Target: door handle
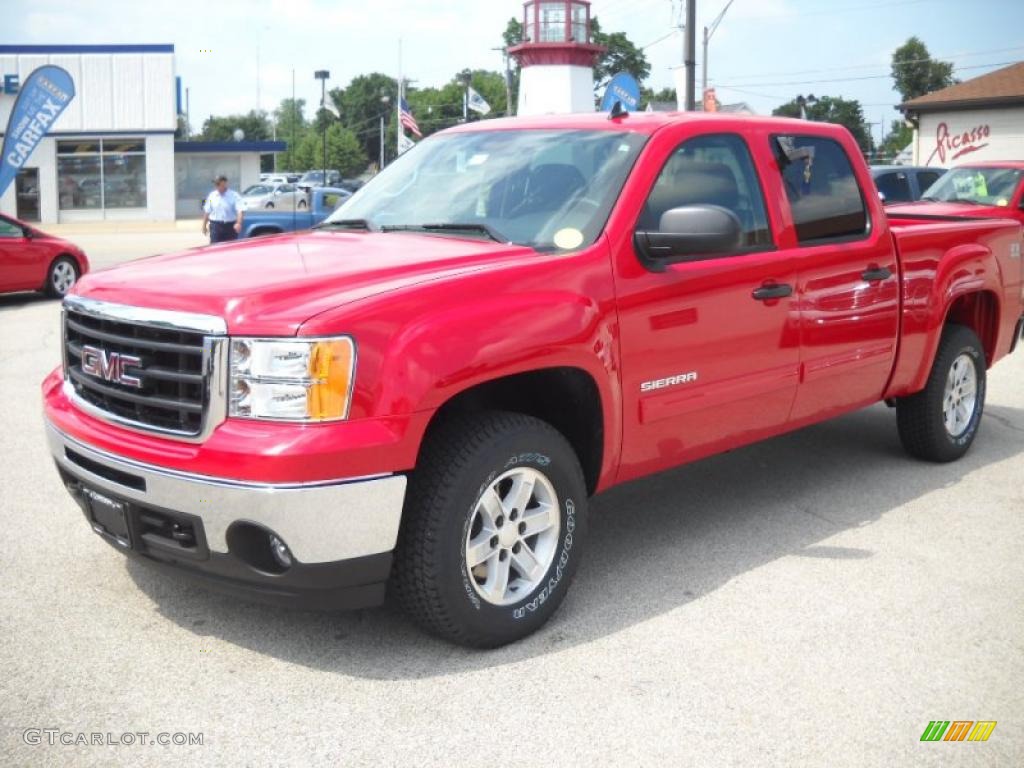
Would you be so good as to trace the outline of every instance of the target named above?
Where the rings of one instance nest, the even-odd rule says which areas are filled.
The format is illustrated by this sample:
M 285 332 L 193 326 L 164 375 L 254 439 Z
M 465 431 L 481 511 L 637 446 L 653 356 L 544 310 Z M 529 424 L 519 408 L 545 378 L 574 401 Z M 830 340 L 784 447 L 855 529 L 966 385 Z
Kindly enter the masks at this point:
M 752 296 L 755 300 L 764 301 L 785 298 L 791 296 L 793 292 L 792 286 L 788 284 L 772 284 L 759 287 L 752 292 Z
M 863 272 L 861 274 L 862 279 L 868 282 L 882 281 L 887 279 L 892 276 L 892 272 L 887 268 L 883 267 L 871 266 Z

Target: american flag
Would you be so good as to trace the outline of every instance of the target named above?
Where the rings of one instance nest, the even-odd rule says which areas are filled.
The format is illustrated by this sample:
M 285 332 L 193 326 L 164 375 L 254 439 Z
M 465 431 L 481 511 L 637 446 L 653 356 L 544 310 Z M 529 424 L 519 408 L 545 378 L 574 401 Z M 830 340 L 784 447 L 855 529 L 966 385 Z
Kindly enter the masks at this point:
M 418 137 L 422 138 L 422 133 L 412 113 L 408 103 L 403 97 L 400 101 L 399 114 L 399 118 L 402 126 L 410 131 Z

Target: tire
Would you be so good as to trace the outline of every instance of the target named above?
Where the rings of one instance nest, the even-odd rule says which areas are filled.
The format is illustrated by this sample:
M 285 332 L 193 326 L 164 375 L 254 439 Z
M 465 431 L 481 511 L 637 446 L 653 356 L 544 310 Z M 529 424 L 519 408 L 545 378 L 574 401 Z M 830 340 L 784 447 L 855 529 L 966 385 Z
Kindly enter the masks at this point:
M 268 202 L 265 206 L 265 208 L 271 210 L 275 208 L 275 206 L 273 202 Z
M 80 271 L 76 262 L 68 256 L 61 256 L 54 260 L 48 269 L 43 293 L 52 298 L 63 298 L 78 279 L 80 275 Z
M 300 200 L 298 203 L 297 207 L 300 209 L 304 209 L 308 206 L 305 200 Z
M 933 462 L 949 462 L 960 458 L 967 452 L 976 437 L 983 412 L 986 389 L 986 359 L 980 340 L 970 328 L 958 325 L 948 325 L 944 330 L 927 384 L 922 391 L 897 401 L 897 420 L 900 438 L 904 448 L 911 456 Z
M 529 635 L 545 623 L 563 600 L 578 564 L 585 536 L 587 492 L 578 458 L 564 437 L 547 423 L 525 415 L 502 412 L 483 412 L 453 419 L 429 435 L 408 488 L 390 588 L 407 614 L 427 631 L 458 644 L 485 648 L 502 646 Z M 513 490 L 526 489 L 531 481 L 533 489 L 523 510 L 513 505 Z M 501 571 L 507 574 L 507 587 L 501 589 Z M 528 571 L 522 564 L 534 563 Z

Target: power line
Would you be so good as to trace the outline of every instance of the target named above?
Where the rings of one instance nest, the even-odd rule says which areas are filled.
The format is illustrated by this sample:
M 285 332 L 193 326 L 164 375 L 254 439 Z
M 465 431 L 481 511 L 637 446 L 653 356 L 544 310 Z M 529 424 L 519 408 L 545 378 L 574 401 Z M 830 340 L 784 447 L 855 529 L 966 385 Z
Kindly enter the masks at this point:
M 819 68 L 791 71 L 771 72 L 737 76 L 741 79 L 765 77 L 774 77 L 824 72 L 838 72 L 859 69 L 870 69 L 880 65 L 876 62 L 866 64 L 849 65 L 838 67 Z M 953 59 L 1017 51 L 1024 51 L 1024 46 L 951 54 L 935 55 L 920 59 L 905 60 L 900 64 L 909 64 L 924 63 L 935 60 Z
M 746 86 L 755 87 L 768 87 L 783 86 L 824 84 L 840 82 L 861 81 L 888 78 L 892 77 L 891 72 L 885 74 L 810 80 L 798 81 L 786 81 L 762 83 L 757 82 L 751 83 L 741 83 L 737 86 L 730 84 L 716 85 L 716 87 L 729 88 L 734 88 Z M 1010 61 L 955 67 L 953 71 L 961 71 L 994 67 L 1007 66 L 1016 62 Z

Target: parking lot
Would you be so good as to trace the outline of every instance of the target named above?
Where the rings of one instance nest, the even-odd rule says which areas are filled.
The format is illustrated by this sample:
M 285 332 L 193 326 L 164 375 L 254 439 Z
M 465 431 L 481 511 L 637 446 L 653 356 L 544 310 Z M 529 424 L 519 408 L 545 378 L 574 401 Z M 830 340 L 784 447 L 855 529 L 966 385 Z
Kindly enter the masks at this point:
M 0 438 L 3 542 L 0 546 L 0 762 L 6 765 L 212 764 L 283 765 L 631 765 L 1016 766 L 1024 757 L 1024 350 L 990 372 L 987 410 L 980 437 L 966 459 L 951 465 L 926 465 L 903 457 L 892 412 L 882 406 L 610 491 L 592 502 L 587 558 L 563 607 L 542 631 L 515 646 L 490 652 L 467 651 L 424 636 L 392 607 L 345 614 L 312 614 L 244 604 L 158 576 L 119 555 L 93 533 L 58 481 L 44 443 L 38 383 L 59 360 L 59 304 L 27 295 L 0 296 L 0 391 L 6 411 Z M 192 229 L 78 233 L 97 266 L 201 241 Z M 30 728 L 76 733 L 202 733 L 202 746 L 25 744 Z M 920 743 L 930 720 L 993 720 L 999 723 L 986 743 Z

